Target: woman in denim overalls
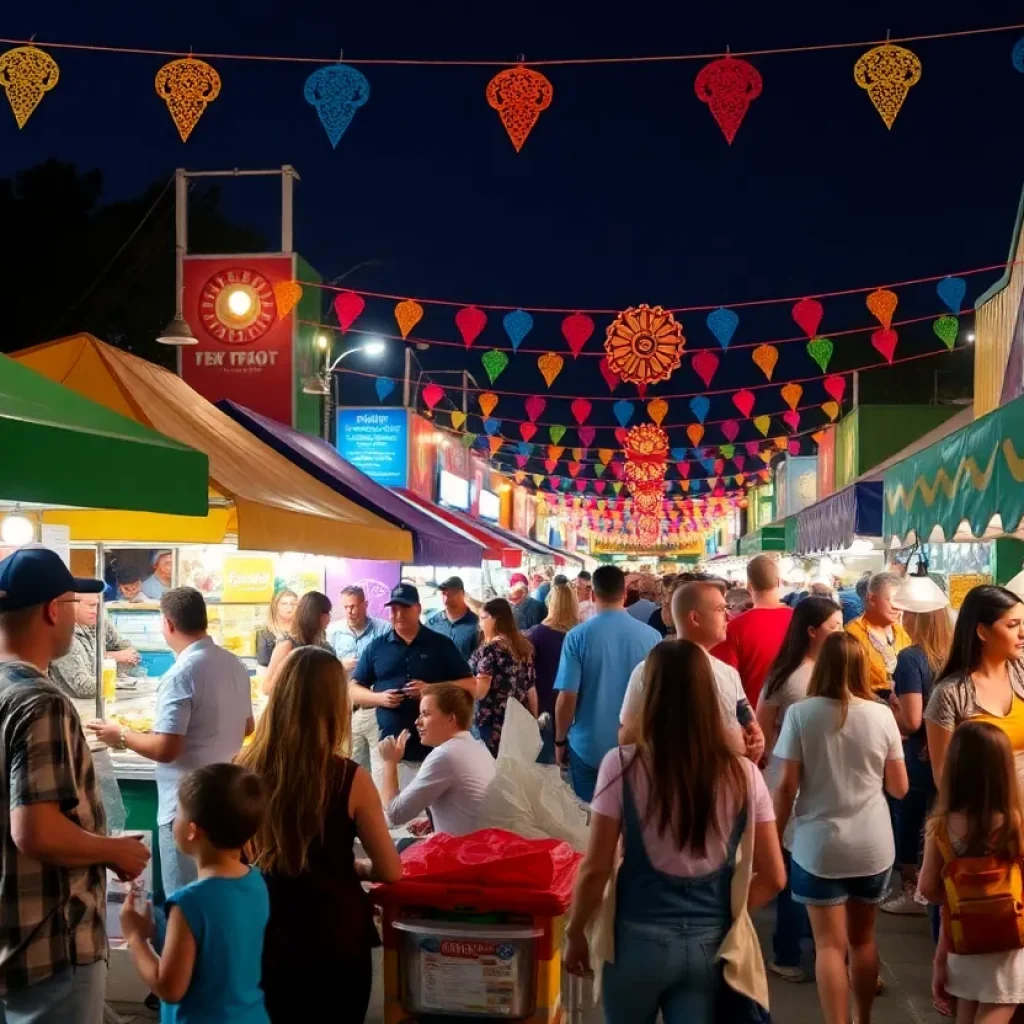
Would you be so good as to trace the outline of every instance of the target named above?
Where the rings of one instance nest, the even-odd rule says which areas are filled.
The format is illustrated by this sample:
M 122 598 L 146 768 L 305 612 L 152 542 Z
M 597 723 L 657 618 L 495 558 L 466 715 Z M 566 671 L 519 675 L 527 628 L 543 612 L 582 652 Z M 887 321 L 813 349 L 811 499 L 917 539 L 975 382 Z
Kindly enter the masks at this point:
M 653 1024 L 660 1012 L 666 1024 L 712 1024 L 724 993 L 723 967 L 717 953 L 733 921 L 730 898 L 736 852 L 749 816 L 753 814 L 755 833 L 750 908 L 767 903 L 783 886 L 785 877 L 770 795 L 756 767 L 731 750 L 723 726 L 715 679 L 706 653 L 695 644 L 684 640 L 662 642 L 649 654 L 645 668 L 645 699 L 638 745 L 611 750 L 602 763 L 595 794 L 589 848 L 581 869 L 566 934 L 565 964 L 570 973 L 589 973 L 589 950 L 583 929 L 598 908 L 615 862 L 620 835 L 624 854 L 617 878 L 613 961 L 605 964 L 602 981 L 603 1010 L 607 1024 Z

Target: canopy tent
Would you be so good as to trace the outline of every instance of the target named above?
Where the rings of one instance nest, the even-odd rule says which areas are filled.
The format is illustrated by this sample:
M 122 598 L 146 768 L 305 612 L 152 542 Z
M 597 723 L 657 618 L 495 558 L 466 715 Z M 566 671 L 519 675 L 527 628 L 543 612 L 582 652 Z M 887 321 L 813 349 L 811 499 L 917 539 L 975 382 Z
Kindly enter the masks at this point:
M 839 551 L 849 548 L 856 537 L 882 537 L 882 483 L 878 481 L 861 481 L 853 484 L 800 511 L 796 517 L 796 533 L 795 554 L 808 554 Z
M 220 543 L 234 539 L 242 550 L 293 551 L 314 554 L 400 560 L 412 558 L 411 535 L 361 508 L 303 472 L 214 407 L 171 372 L 104 343 L 85 333 L 16 352 L 12 358 L 109 409 L 207 454 L 209 461 L 209 511 L 202 519 L 127 511 L 118 514 L 68 511 L 46 512 L 43 521 L 69 525 L 73 540 L 169 543 Z M 105 479 L 118 470 L 106 458 L 90 468 Z M 133 479 L 145 491 L 145 472 Z
M 231 401 L 223 400 L 216 406 L 233 420 L 301 469 L 342 496 L 393 524 L 413 532 L 414 564 L 446 564 L 462 566 L 479 566 L 482 562 L 484 545 L 429 514 L 375 481 L 344 459 L 326 442 L 269 419 Z
M 449 525 L 461 531 L 484 546 L 483 559 L 499 562 L 506 567 L 519 567 L 525 547 L 518 543 L 513 544 L 468 517 L 463 517 L 451 510 L 434 504 L 407 490 L 399 490 L 395 492 L 411 504 L 427 511 Z M 459 564 L 446 560 L 440 564 L 451 565 Z
M 895 547 L 915 543 L 981 539 L 1012 535 L 1024 537 L 1024 398 L 1018 398 L 885 471 L 884 484 L 884 534 Z
M 0 356 L 0 498 L 6 501 L 91 508 L 118 508 L 204 517 L 207 510 L 208 457 L 81 396 L 5 356 Z

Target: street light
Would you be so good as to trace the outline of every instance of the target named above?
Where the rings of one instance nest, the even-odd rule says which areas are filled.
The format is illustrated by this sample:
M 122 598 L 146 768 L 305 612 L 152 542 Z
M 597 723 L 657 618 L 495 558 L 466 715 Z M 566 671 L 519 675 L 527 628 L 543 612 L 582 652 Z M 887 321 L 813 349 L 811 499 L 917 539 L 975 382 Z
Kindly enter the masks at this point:
M 324 334 L 319 334 L 316 339 L 318 348 L 324 352 L 325 368 L 322 374 L 307 379 L 303 386 L 303 393 L 324 397 L 323 428 L 323 440 L 331 441 L 331 422 L 333 410 L 333 375 L 341 362 L 352 354 L 362 352 L 371 357 L 379 357 L 387 351 L 386 343 L 380 339 L 371 337 L 362 343 L 340 353 L 338 357 L 328 364 L 330 339 Z

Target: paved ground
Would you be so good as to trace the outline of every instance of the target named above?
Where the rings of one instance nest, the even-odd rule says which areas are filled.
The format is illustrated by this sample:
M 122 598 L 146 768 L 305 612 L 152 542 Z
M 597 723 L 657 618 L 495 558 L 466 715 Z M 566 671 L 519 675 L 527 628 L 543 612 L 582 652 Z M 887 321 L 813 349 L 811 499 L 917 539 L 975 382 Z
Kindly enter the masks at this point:
M 887 991 L 876 1001 L 872 1024 L 937 1024 L 944 1019 L 932 1010 L 930 992 L 932 950 L 926 917 L 898 917 L 881 914 L 879 918 L 879 937 L 883 976 Z M 772 1015 L 777 1024 L 818 1024 L 822 1019 L 813 982 L 796 985 L 782 982 L 771 977 Z M 138 1024 L 157 1018 L 137 1005 L 116 1006 L 126 1023 Z M 381 1019 L 381 992 L 375 990 L 366 1024 L 377 1024 Z M 585 994 L 585 1024 L 601 1024 L 600 1011 L 592 1006 L 589 994 Z M 763 942 L 770 938 L 771 918 L 769 914 L 759 916 L 758 923 Z

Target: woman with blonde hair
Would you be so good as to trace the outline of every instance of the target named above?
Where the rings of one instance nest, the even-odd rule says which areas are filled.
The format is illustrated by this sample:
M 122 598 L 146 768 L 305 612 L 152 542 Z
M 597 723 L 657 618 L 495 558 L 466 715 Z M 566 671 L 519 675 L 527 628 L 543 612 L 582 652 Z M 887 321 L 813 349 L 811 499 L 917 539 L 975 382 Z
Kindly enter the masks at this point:
M 270 604 L 265 625 L 257 634 L 257 664 L 264 668 L 269 665 L 275 645 L 286 636 L 293 623 L 299 596 L 293 591 L 286 588 L 275 593 Z
M 604 965 L 602 984 L 604 1019 L 610 1024 L 654 1024 L 660 1012 L 664 1024 L 705 1024 L 737 1018 L 728 1009 L 723 961 L 715 955 L 734 923 L 731 894 L 737 851 L 749 828 L 753 834 L 752 875 L 746 902 L 750 911 L 769 902 L 784 885 L 785 875 L 769 792 L 755 764 L 734 751 L 726 735 L 713 668 L 705 650 L 688 640 L 662 641 L 648 654 L 644 669 L 645 694 L 636 745 L 615 747 L 604 757 L 598 773 L 587 852 L 580 868 L 566 931 L 565 964 L 570 974 L 590 973 L 590 954 L 585 928 L 600 905 L 617 858 L 621 837 L 624 854 L 617 876 L 614 933 L 615 960 Z M 742 964 L 749 974 L 764 973 L 759 962 Z
M 829 1024 L 848 1024 L 851 981 L 857 1021 L 869 1022 L 878 979 L 878 959 L 875 931 L 876 906 L 883 900 L 895 854 L 894 840 L 885 793 L 900 800 L 909 789 L 902 742 L 890 708 L 874 698 L 869 681 L 867 654 L 858 640 L 846 632 L 835 632 L 825 639 L 812 671 L 807 698 L 788 707 L 774 752 L 782 767 L 782 778 L 775 795 L 775 811 L 780 835 L 784 833 L 796 800 L 790 880 L 793 901 L 807 905 L 816 948 L 815 972 L 824 1020 Z
M 554 724 L 553 720 L 555 700 L 554 682 L 557 674 L 562 648 L 566 634 L 580 622 L 577 595 L 571 583 L 555 581 L 548 596 L 548 614 L 545 620 L 524 633 L 534 648 L 535 683 L 537 692 L 543 747 L 538 759 L 540 763 L 554 763 Z
M 538 713 L 538 697 L 535 680 L 534 645 L 518 630 L 510 603 L 501 597 L 485 602 L 480 612 L 480 625 L 484 641 L 468 660 L 477 682 L 475 724 L 479 735 L 493 755 L 497 757 L 508 699 L 516 699 L 536 717 Z
M 326 642 L 326 630 L 331 621 L 332 603 L 325 594 L 311 590 L 299 599 L 289 632 L 279 641 L 275 647 L 262 683 L 262 692 L 266 695 L 270 694 L 286 657 L 295 650 L 307 646 L 319 647 L 333 654 L 335 650 Z
M 238 762 L 261 776 L 269 796 L 263 823 L 246 850 L 249 861 L 263 872 L 270 896 L 270 916 L 264 942 L 263 981 L 267 1010 L 273 1024 L 298 1019 L 319 1019 L 330 1005 L 333 1020 L 360 1023 L 365 1017 L 372 985 L 371 949 L 379 944 L 370 907 L 362 887 L 363 880 L 397 881 L 402 866 L 387 827 L 380 798 L 368 772 L 344 755 L 349 743 L 351 718 L 345 672 L 337 658 L 317 646 L 304 646 L 287 656 L 251 743 L 237 758 Z M 353 848 L 357 836 L 371 860 L 355 861 Z

